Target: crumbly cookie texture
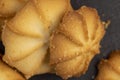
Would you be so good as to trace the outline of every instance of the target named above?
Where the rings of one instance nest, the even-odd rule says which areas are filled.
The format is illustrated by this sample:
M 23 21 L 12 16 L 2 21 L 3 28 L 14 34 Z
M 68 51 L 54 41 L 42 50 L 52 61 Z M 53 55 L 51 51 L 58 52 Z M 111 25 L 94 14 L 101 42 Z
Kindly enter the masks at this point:
M 65 14 L 61 23 L 54 32 L 51 37 L 50 42 L 50 64 L 55 66 L 55 70 L 57 75 L 59 75 L 63 78 L 66 79 L 73 76 L 79 76 L 85 73 L 88 68 L 88 66 L 91 60 L 96 54 L 100 52 L 100 42 L 102 39 L 105 33 L 104 27 L 101 21 L 96 9 L 84 6 L 82 6 L 79 10 L 73 11 L 71 11 Z
M 2 61 L 1 54 L 0 56 L 0 80 L 25 80 L 19 73 L 11 68 L 6 64 Z
M 110 55 L 108 59 L 106 59 L 102 60 L 98 66 L 98 71 L 99 69 L 98 74 L 95 80 L 119 80 L 120 78 L 120 51 L 114 51 L 116 52 L 112 52 Z
M 0 0 L 0 17 L 8 17 L 12 16 L 24 6 L 28 1 L 29 0 Z
M 24 5 L 29 1 L 27 0 L 0 0 L 0 39 L 1 41 L 1 37 L 2 29 L 6 21 L 7 21 L 14 17 L 17 11 L 18 12 L 22 7 L 23 9 Z
M 19 11 L 18 11 L 16 15 L 11 20 L 7 22 L 5 27 L 3 27 L 2 38 L 3 43 L 5 47 L 5 55 L 3 56 L 3 60 L 11 66 L 14 67 L 23 73 L 27 79 L 33 75 L 37 74 L 41 74 L 46 73 L 51 71 L 51 68 L 49 64 L 49 57 L 47 57 L 47 52 L 49 40 L 49 37 L 51 33 L 61 20 L 63 16 L 68 10 L 72 10 L 70 3 L 70 0 L 31 0 Z

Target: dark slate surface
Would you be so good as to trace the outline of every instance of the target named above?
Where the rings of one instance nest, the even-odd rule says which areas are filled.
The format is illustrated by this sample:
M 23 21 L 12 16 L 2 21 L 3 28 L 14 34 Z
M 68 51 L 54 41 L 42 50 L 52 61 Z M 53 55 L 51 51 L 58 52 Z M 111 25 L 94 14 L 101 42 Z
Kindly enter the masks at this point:
M 116 50 L 120 49 L 120 0 L 71 0 L 72 6 L 75 8 L 73 9 L 77 9 L 81 6 L 84 5 L 96 8 L 98 11 L 100 15 L 102 20 L 107 21 L 107 20 L 111 20 L 111 24 L 109 26 L 107 30 L 106 28 L 106 34 L 101 43 L 102 47 L 101 48 L 101 52 L 100 54 L 95 56 L 93 60 L 92 60 L 88 70 L 85 75 L 80 76 L 82 77 L 76 78 L 71 78 L 68 80 L 95 80 L 93 79 L 97 74 L 97 65 L 99 61 L 103 58 L 107 58 L 110 52 Z M 39 75 L 35 76 L 28 80 L 62 80 L 62 79 L 54 74 L 42 74 L 44 75 Z M 0 46 L 2 49 L 4 48 Z

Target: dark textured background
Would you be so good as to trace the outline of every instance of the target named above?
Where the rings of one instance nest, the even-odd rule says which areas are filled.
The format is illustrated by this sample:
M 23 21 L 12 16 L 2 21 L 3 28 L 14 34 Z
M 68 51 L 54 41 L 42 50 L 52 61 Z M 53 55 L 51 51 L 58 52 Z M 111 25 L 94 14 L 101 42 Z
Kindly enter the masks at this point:
M 97 74 L 97 65 L 99 61 L 103 58 L 107 58 L 110 52 L 116 50 L 120 49 L 120 0 L 71 0 L 71 3 L 74 8 L 74 9 L 78 9 L 80 6 L 84 5 L 92 7 L 97 9 L 100 15 L 102 20 L 107 21 L 107 20 L 111 20 L 111 24 L 109 26 L 106 30 L 106 34 L 101 43 L 102 47 L 101 48 L 101 52 L 100 54 L 95 56 L 90 65 L 88 70 L 85 75 L 82 76 L 78 78 L 71 78 L 68 80 L 95 80 L 93 79 Z M 62 79 L 54 74 L 42 74 L 44 75 L 39 75 L 35 76 L 28 80 L 62 80 Z M 3 52 L 3 48 L 0 44 L 0 46 L 2 49 Z

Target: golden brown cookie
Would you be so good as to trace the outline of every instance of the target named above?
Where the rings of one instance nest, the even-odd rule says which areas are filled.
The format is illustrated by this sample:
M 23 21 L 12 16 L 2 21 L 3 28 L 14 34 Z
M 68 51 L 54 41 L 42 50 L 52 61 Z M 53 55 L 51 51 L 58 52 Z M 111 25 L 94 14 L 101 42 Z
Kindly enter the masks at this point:
M 94 56 L 100 52 L 99 50 L 100 48 L 100 42 L 103 37 L 105 33 L 104 27 L 101 21 L 96 9 L 84 6 L 82 6 L 79 10 L 73 11 L 71 11 L 65 14 L 61 23 L 57 29 L 54 32 L 51 37 L 50 44 L 50 64 L 55 66 L 55 70 L 57 75 L 59 75 L 63 78 L 66 79 L 73 76 L 79 76 L 85 73 L 88 68 L 88 66 L 91 60 Z
M 120 78 L 120 51 L 114 51 L 116 52 L 112 52 L 109 57 L 110 58 L 102 60 L 98 66 L 99 72 L 98 70 L 98 74 L 95 80 L 119 80 Z

